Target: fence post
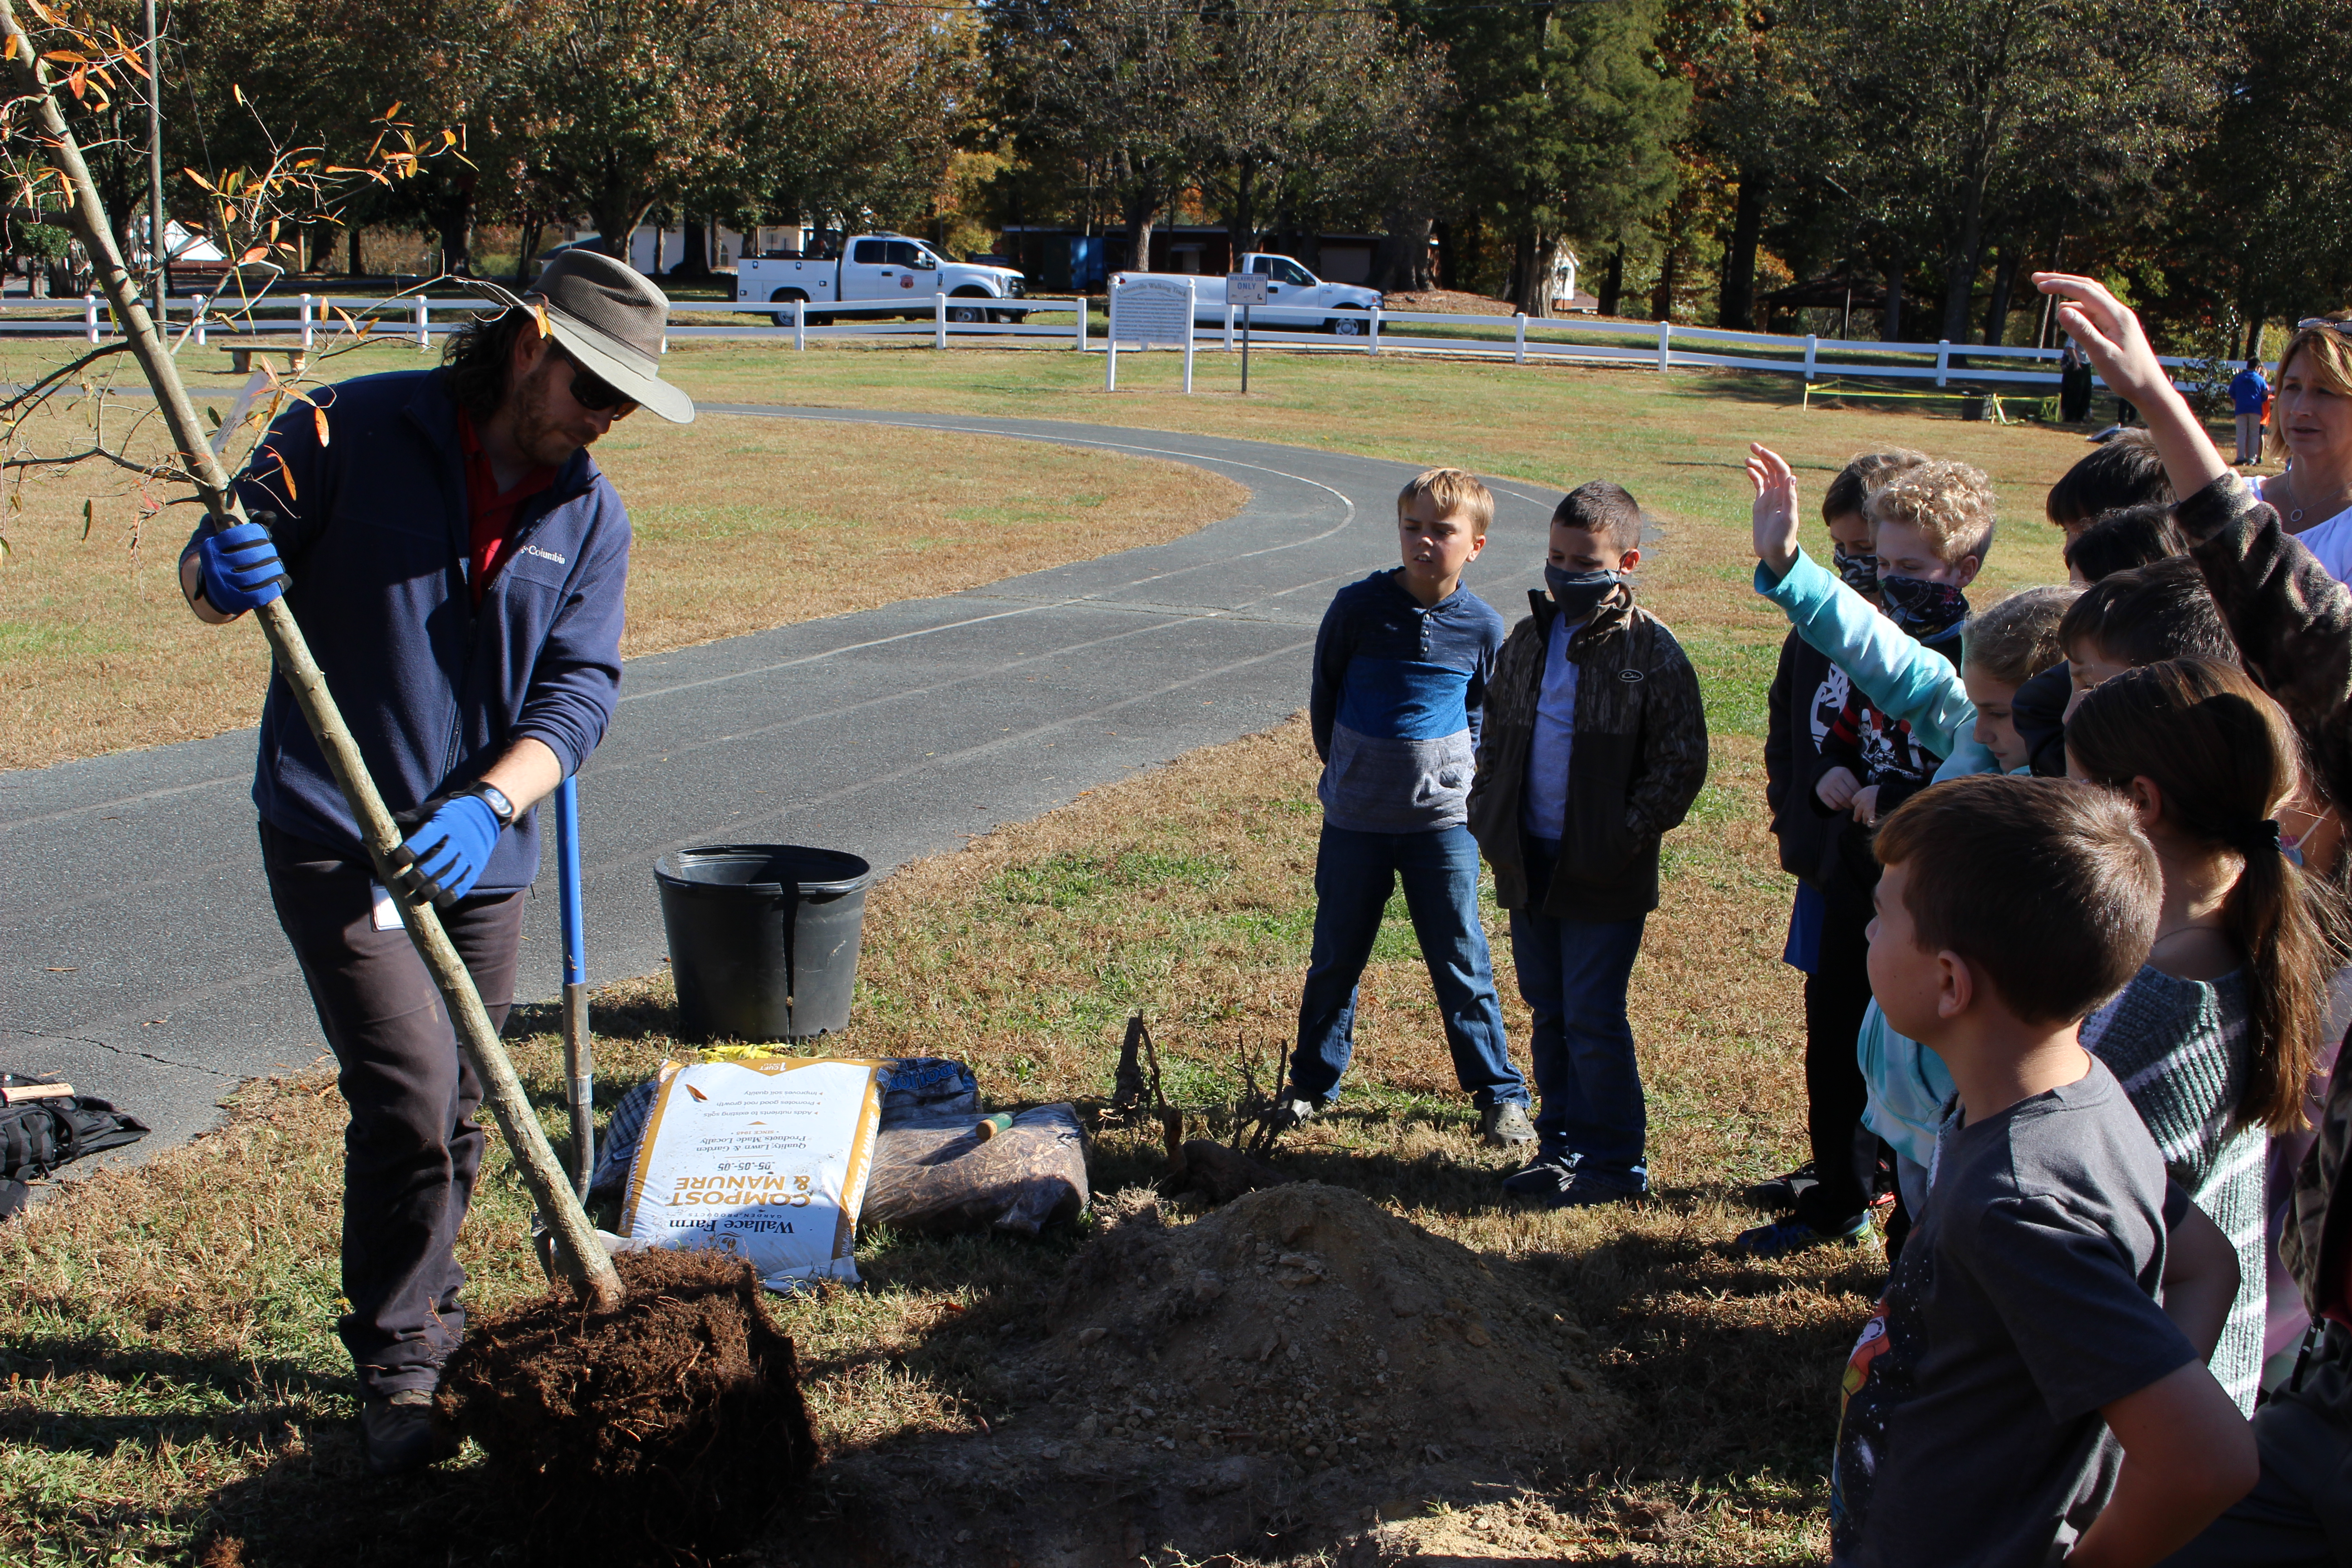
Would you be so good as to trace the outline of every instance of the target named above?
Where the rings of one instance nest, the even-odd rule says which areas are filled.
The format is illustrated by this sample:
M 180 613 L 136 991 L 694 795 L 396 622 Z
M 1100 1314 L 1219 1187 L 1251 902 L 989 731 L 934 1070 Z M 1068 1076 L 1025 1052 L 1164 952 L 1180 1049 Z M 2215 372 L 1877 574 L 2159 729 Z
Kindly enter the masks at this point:
M 1223 352 L 1231 353 L 1234 350 L 1234 332 L 1236 308 L 1229 301 L 1224 305 L 1223 340 Z
M 1526 357 L 1526 314 L 1522 311 L 1515 313 L 1515 363 L 1524 364 Z
M 313 296 L 307 291 L 299 296 L 299 345 L 306 350 L 313 346 L 314 318 L 313 313 Z
M 98 321 L 98 308 L 97 296 L 93 293 L 85 293 L 85 331 L 88 343 L 96 344 L 100 341 Z
M 1198 280 L 1188 283 L 1188 303 L 1184 326 L 1183 349 L 1183 393 L 1188 395 L 1192 393 L 1195 344 L 1197 327 Z
M 1074 346 L 1075 351 L 1083 353 L 1088 349 L 1088 319 L 1091 301 L 1082 293 L 1075 299 L 1075 313 L 1076 324 Z
M 207 342 L 207 319 L 209 308 L 209 297 L 197 293 L 191 301 L 194 314 L 194 340 L 197 346 L 205 346 Z
M 1939 341 L 1937 353 L 1935 384 L 1939 388 L 1946 386 L 1950 344 L 1948 339 Z
M 1369 320 L 1369 331 L 1367 349 L 1368 355 L 1374 356 L 1378 355 L 1381 316 L 1381 307 L 1376 303 L 1370 309 Z
M 1117 287 L 1115 279 L 1107 280 L 1107 316 L 1106 344 L 1107 355 L 1106 391 L 1116 391 L 1117 337 Z
M 1818 341 L 1817 335 L 1809 333 L 1806 340 L 1806 348 L 1804 363 L 1804 377 L 1809 384 L 1815 379 Z
M 1670 344 L 1673 323 L 1670 318 L 1659 322 L 1657 351 L 1657 370 L 1662 374 L 1668 373 L 1671 365 L 1671 353 Z
M 934 348 L 943 350 L 947 347 L 947 317 L 946 296 L 944 291 L 934 295 L 935 308 L 935 327 Z
M 805 352 L 805 323 L 806 300 L 802 298 L 793 300 L 793 344 L 796 351 Z
M 417 339 L 418 353 L 426 353 L 429 349 L 429 322 L 427 300 L 420 294 L 415 302 L 415 323 Z

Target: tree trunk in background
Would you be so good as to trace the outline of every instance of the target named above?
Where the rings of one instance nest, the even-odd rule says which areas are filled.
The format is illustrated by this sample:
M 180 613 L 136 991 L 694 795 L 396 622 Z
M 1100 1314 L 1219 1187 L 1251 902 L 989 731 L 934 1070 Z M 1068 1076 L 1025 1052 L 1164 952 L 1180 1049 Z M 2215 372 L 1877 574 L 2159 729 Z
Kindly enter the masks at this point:
M 469 237 L 473 210 L 474 178 L 466 174 L 454 181 L 449 197 L 436 209 L 434 219 L 441 247 L 441 271 L 457 276 L 470 276 Z
M 1517 309 L 1532 319 L 1549 319 L 1552 315 L 1549 284 L 1552 243 L 1542 233 L 1523 230 L 1515 242 L 1513 269 L 1513 301 Z
M 1376 251 L 1370 285 L 1385 293 L 1420 290 L 1430 287 L 1427 278 L 1429 244 L 1433 224 L 1431 215 L 1392 207 L 1383 215 L 1384 230 Z
M 2243 355 L 2243 359 L 2254 359 L 2261 356 L 2264 321 L 2259 313 L 2250 311 Z
M 1623 283 L 1624 245 L 1621 242 L 1611 250 L 1605 270 L 1601 288 L 1598 295 L 1597 314 L 1602 317 L 1614 317 L 1620 313 Z
M 1958 344 L 1969 341 L 1969 311 L 1975 279 L 1981 264 L 1984 243 L 1981 226 L 1982 185 L 1972 181 L 1962 198 L 1961 230 L 1957 246 L 1948 251 L 1944 265 L 1946 293 L 1940 337 Z
M 529 216 L 520 229 L 517 262 L 511 288 L 519 293 L 532 279 L 531 266 L 543 229 L 543 225 L 536 214 Z
M 1150 271 L 1150 244 L 1161 202 L 1156 195 L 1131 197 L 1126 205 L 1126 216 L 1130 243 L 1129 268 L 1138 271 Z
M 1731 232 L 1722 266 L 1718 311 L 1719 325 L 1729 330 L 1752 330 L 1758 248 L 1770 175 L 1762 170 L 1742 170 Z
M 1901 342 L 1905 263 L 1906 259 L 1903 251 L 1897 250 L 1885 268 L 1886 293 L 1880 326 L 1880 342 Z
M 1991 347 L 2005 344 L 2006 330 L 2020 259 L 2017 246 L 2012 242 L 2000 246 L 1985 322 L 1983 342 Z
M 354 279 L 366 276 L 362 252 L 362 230 L 361 225 L 355 223 L 349 227 L 346 234 L 347 254 L 347 274 Z
M 1665 249 L 1661 258 L 1658 279 L 1652 291 L 1651 303 L 1652 320 L 1663 321 L 1673 320 L 1674 292 L 1678 272 L 1678 247 L 1670 244 Z
M 707 278 L 710 270 L 705 246 L 706 225 L 689 215 L 681 215 L 681 256 L 677 264 L 670 269 L 669 276 L 682 279 Z

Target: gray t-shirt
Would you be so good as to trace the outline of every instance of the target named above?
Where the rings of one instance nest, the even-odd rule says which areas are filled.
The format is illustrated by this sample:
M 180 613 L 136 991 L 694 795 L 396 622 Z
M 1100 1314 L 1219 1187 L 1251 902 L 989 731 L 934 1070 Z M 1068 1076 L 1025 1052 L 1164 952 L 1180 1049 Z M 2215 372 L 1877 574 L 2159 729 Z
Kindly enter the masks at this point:
M 2110 1070 L 2094 1058 L 2085 1077 L 1967 1126 L 1948 1123 L 1939 1143 L 1932 1201 L 1849 1361 L 1832 1490 L 1832 1560 L 1843 1564 L 1922 1568 L 1936 1564 L 2041 1564 L 2056 1562 L 2108 1500 L 2122 1456 L 2099 1411 L 2200 1358 L 2158 1302 L 2166 1249 L 2168 1188 L 2163 1158 Z

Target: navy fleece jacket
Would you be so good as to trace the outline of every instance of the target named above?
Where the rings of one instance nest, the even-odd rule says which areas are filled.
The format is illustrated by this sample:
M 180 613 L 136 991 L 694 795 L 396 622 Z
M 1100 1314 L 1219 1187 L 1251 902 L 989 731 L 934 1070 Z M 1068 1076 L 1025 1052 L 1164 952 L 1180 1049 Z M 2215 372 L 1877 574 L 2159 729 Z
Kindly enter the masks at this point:
M 322 443 L 310 407 L 299 405 L 275 422 L 236 486 L 248 514 L 269 526 L 292 583 L 286 596 L 389 809 L 397 814 L 478 778 L 520 736 L 548 744 L 570 776 L 601 741 L 617 697 L 630 526 L 620 499 L 583 449 L 564 464 L 552 486 L 523 503 L 508 548 L 478 611 L 467 588 L 469 514 L 454 408 L 436 370 L 361 377 L 319 393 L 329 437 Z M 273 669 L 261 721 L 253 797 L 263 818 L 283 831 L 364 861 L 364 843 L 288 685 Z M 534 812 L 500 836 L 477 891 L 509 891 L 530 885 L 541 860 Z

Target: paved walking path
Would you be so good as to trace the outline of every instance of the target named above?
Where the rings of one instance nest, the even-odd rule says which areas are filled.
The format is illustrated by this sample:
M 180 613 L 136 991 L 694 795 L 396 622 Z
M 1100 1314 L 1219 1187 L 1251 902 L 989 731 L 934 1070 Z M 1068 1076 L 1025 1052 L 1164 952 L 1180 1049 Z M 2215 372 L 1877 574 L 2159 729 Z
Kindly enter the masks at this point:
M 650 866 L 682 845 L 792 841 L 854 851 L 885 871 L 1192 749 L 1267 727 L 1305 705 L 1313 631 L 1333 591 L 1397 559 L 1392 497 L 1412 468 L 1397 463 L 1224 438 L 1037 421 L 705 405 L 706 415 L 881 423 L 1032 439 L 1184 461 L 1234 479 L 1253 492 L 1241 512 L 1183 538 L 951 595 L 779 628 L 630 661 L 613 729 L 581 777 L 590 979 L 599 983 L 656 971 L 667 952 Z M 320 1032 L 262 885 L 248 795 L 255 733 L 247 729 L 204 741 L 0 775 L 0 1068 L 67 1075 L 80 1089 L 111 1099 L 155 1128 L 141 1154 L 180 1142 L 214 1121 L 218 1099 L 243 1079 L 320 1058 Z M 1513 620 L 1539 580 L 1542 541 L 1557 492 L 1503 483 L 1489 549 L 1468 580 Z M 559 974 L 551 833 L 525 932 L 523 1000 L 553 996 Z

